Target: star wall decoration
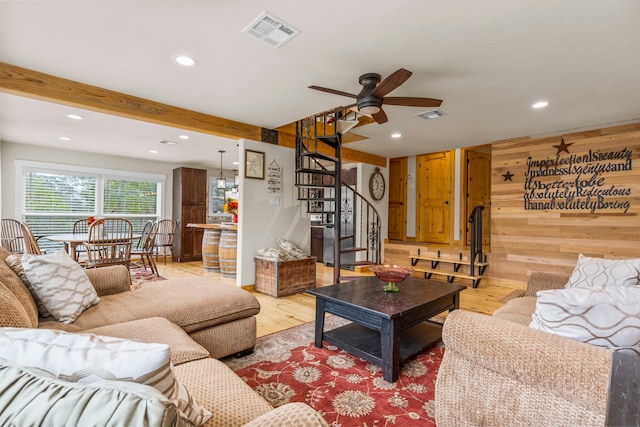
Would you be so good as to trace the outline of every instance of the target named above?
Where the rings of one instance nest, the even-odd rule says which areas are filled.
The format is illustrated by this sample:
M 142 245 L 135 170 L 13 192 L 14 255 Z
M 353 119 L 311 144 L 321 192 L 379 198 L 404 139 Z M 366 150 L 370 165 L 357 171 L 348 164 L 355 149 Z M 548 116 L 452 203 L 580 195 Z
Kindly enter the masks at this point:
M 553 147 L 557 149 L 557 151 L 556 155 L 558 155 L 562 152 L 566 152 L 568 155 L 569 153 L 568 147 L 574 144 L 572 143 L 565 143 L 564 139 L 562 139 L 560 144 L 558 145 L 554 145 Z
M 512 181 L 512 176 L 513 178 L 514 174 L 511 174 L 510 171 L 507 171 L 506 173 L 502 175 L 504 179 L 505 183 L 507 181 Z

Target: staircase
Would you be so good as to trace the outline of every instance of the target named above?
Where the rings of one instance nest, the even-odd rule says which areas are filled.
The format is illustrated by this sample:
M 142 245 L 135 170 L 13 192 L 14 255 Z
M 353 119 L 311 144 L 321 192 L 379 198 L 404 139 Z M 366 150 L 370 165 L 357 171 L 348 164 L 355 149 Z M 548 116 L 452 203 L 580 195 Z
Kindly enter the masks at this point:
M 425 252 L 424 254 L 420 248 L 415 253 L 411 253 L 411 264 L 414 268 L 414 272 L 423 273 L 425 278 L 430 278 L 434 275 L 446 276 L 448 282 L 451 283 L 457 278 L 466 279 L 470 280 L 473 288 L 477 288 L 483 276 L 484 270 L 488 265 L 486 257 L 483 253 L 482 248 L 482 216 L 483 206 L 476 206 L 468 220 L 471 225 L 471 241 L 469 255 L 467 258 L 460 252 L 457 257 L 453 257 L 444 255 L 438 250 L 436 255 Z M 421 261 L 431 264 L 424 267 Z M 463 267 L 468 269 L 468 272 L 462 272 Z M 449 269 L 441 267 L 449 265 Z
M 352 269 L 357 266 L 379 264 L 381 260 L 381 218 L 375 208 L 359 193 L 352 187 L 341 182 L 342 163 L 341 156 L 342 133 L 354 123 L 345 120 L 346 114 L 354 113 L 336 109 L 306 118 L 296 123 L 296 185 L 298 189 L 298 200 L 306 201 L 308 214 L 320 215 L 322 219 L 320 225 L 324 227 L 324 262 L 333 266 L 333 283 L 340 283 L 340 269 Z

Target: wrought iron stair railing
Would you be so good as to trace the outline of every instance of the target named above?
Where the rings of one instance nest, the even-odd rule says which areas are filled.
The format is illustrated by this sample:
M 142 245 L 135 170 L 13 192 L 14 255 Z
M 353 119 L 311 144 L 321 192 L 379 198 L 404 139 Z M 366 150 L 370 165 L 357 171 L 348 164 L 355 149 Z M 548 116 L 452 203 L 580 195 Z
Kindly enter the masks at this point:
M 325 229 L 325 246 L 330 247 L 325 252 L 325 263 L 334 266 L 334 283 L 340 283 L 340 268 L 354 268 L 358 265 L 377 264 L 381 263 L 381 217 L 373 205 L 352 187 L 343 183 L 341 177 L 341 145 L 342 135 L 337 131 L 339 123 L 344 113 L 338 109 L 303 119 L 296 124 L 296 185 L 298 189 L 298 199 L 307 202 L 307 213 L 322 216 L 321 224 Z

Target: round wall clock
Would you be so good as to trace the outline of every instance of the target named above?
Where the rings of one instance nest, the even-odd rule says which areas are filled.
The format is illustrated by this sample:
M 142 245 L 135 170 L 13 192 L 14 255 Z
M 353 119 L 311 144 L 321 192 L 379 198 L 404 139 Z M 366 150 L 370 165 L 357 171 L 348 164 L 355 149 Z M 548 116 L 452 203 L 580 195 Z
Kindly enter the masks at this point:
M 371 175 L 369 182 L 369 191 L 371 196 L 374 200 L 378 201 L 382 199 L 385 193 L 385 181 L 384 177 L 380 171 L 380 168 L 376 168 L 374 172 Z

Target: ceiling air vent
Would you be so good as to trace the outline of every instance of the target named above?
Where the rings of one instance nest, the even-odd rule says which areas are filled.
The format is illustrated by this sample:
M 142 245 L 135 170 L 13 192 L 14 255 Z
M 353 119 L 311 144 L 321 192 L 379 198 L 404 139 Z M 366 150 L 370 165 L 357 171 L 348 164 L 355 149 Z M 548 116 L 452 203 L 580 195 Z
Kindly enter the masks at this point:
M 278 48 L 299 34 L 300 31 L 285 23 L 278 18 L 265 12 L 264 12 L 241 32 L 243 32 L 253 36 L 266 43 L 274 48 Z
M 420 113 L 419 113 L 415 115 L 426 119 L 434 119 L 447 115 L 445 112 L 439 109 L 432 109 L 434 110 L 430 110 Z

